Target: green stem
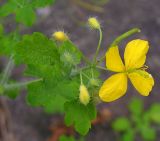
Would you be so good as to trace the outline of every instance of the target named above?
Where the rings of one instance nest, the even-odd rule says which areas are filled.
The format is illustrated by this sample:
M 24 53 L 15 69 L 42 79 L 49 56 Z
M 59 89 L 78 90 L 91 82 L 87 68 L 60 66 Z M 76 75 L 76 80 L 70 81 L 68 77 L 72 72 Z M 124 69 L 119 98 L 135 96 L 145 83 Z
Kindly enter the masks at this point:
M 84 70 L 86 70 L 93 67 L 90 66 L 85 66 L 81 68 L 77 71 L 80 72 Z
M 83 84 L 82 73 L 80 70 L 80 78 L 81 86 Z
M 37 79 L 24 82 L 21 82 L 13 84 L 5 84 L 4 87 L 5 90 L 10 90 L 18 88 L 21 88 L 26 86 L 32 83 L 34 83 L 44 80 L 41 78 Z
M 115 46 L 116 46 L 123 40 L 136 33 L 139 33 L 140 31 L 140 29 L 136 28 L 134 28 L 130 30 L 129 31 L 124 33 L 116 38 L 109 47 L 109 48 Z M 105 54 L 104 57 L 103 55 L 97 63 L 101 63 L 105 58 Z
M 118 45 L 121 41 L 136 33 L 139 33 L 140 31 L 140 29 L 136 28 L 134 28 L 132 29 L 127 32 L 126 32 L 120 36 L 116 38 L 113 42 L 110 47 Z
M 98 60 L 96 60 L 101 46 L 102 40 L 102 35 L 103 37 L 101 28 L 99 28 L 99 40 L 97 48 L 93 61 L 94 64 L 96 64 L 96 61 Z
M 81 72 L 83 76 L 84 75 L 87 79 L 90 79 L 85 73 Z
M 2 78 L 0 82 L 1 84 L 5 84 L 8 80 L 11 74 L 11 72 L 14 66 L 13 57 L 13 55 L 12 55 L 9 60 L 9 61 L 6 66 L 4 70 L 4 72 L 2 76 Z
M 91 68 L 91 73 L 93 79 L 94 77 L 93 68 Z
M 100 66 L 96 66 L 96 68 L 101 69 L 107 71 L 108 71 L 108 69 Z

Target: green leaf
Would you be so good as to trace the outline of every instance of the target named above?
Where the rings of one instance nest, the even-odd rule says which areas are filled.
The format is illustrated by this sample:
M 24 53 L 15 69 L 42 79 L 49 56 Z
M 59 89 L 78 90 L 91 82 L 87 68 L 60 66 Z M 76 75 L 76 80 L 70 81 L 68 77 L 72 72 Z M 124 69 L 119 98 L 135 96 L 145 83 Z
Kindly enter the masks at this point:
M 0 16 L 4 17 L 9 15 L 11 14 L 15 14 L 15 17 L 16 21 L 22 23 L 27 26 L 31 26 L 35 21 L 36 17 L 33 6 L 31 2 L 27 0 L 9 0 L 9 1 L 5 3 L 2 7 L 1 9 L 0 7 Z
M 134 141 L 134 131 L 130 129 L 131 130 L 128 130 L 124 133 L 122 137 L 122 141 Z
M 143 124 L 149 124 L 150 122 L 150 114 L 147 110 L 145 113 L 144 112 L 141 118 L 141 119 L 143 122 Z
M 12 13 L 13 13 L 13 11 L 17 8 L 17 4 L 14 2 L 10 0 L 11 1 L 9 1 L 1 6 L 0 9 L 0 17 L 5 17 Z
M 156 103 L 158 104 L 153 104 L 150 109 L 149 112 L 150 119 L 154 122 L 160 124 L 160 104 Z
M 45 6 L 53 4 L 55 1 L 56 0 L 34 0 L 33 3 L 34 7 L 45 7 Z
M 4 55 L 11 56 L 12 53 L 13 55 L 14 49 L 14 48 L 19 41 L 20 40 L 20 36 L 17 32 L 13 32 L 9 34 L 6 34 L 0 35 L 0 55 Z
M 5 17 L 11 14 L 14 14 L 15 16 L 16 21 L 22 23 L 27 26 L 30 26 L 34 24 L 36 19 L 35 9 L 38 7 L 44 7 L 48 5 L 53 3 L 56 0 L 36 0 L 32 1 L 28 0 L 8 0 L 7 2 L 0 7 L 0 17 Z
M 44 35 L 36 32 L 31 35 L 25 35 L 23 36 L 23 40 L 16 45 L 15 49 L 16 57 L 15 55 L 16 62 L 20 62 L 26 64 L 32 64 L 36 65 L 40 64 L 45 65 L 54 65 L 54 63 L 58 63 L 59 59 L 59 56 L 55 43 L 49 39 Z
M 129 108 L 130 112 L 132 112 L 133 115 L 138 115 L 138 116 L 142 113 L 143 109 L 143 103 L 140 99 L 134 98 L 134 100 L 133 98 L 129 104 Z
M 65 66 L 69 66 L 71 67 L 80 63 L 82 56 L 81 52 L 80 52 L 76 46 L 70 41 L 66 41 L 59 47 L 59 51 L 61 55 L 60 58 L 62 62 L 63 62 Z
M 16 11 L 16 21 L 22 23 L 27 26 L 30 26 L 34 24 L 36 20 L 36 16 L 34 11 L 32 7 L 29 5 L 27 5 L 21 8 L 17 9 L 16 9 L 15 13 Z
M 54 89 L 53 91 L 49 86 L 48 88 L 45 84 L 35 83 L 37 84 L 30 85 L 28 86 L 28 90 L 27 101 L 30 105 L 35 107 L 39 106 L 43 107 L 46 112 L 48 113 L 63 112 L 64 110 L 63 111 L 63 106 L 66 101 L 66 99 L 64 97 L 54 93 Z
M 141 134 L 144 140 L 146 140 L 155 141 L 156 137 L 156 133 L 155 129 L 148 126 L 144 126 L 146 125 L 142 126 L 141 130 Z
M 80 101 L 75 100 L 74 101 L 68 102 L 66 102 L 64 106 L 65 106 L 65 113 L 66 111 L 65 118 L 65 122 L 67 126 L 75 125 L 73 126 L 75 126 L 75 130 L 81 134 L 82 135 L 86 135 L 91 127 L 91 121 L 96 118 L 96 109 L 94 104 L 90 103 L 86 106 L 83 105 L 78 102 Z
M 120 132 L 128 130 L 130 127 L 131 126 L 129 120 L 127 118 L 123 117 L 116 119 L 112 124 L 112 128 L 116 131 Z
M 62 135 L 59 140 L 60 141 L 76 141 L 74 137 L 70 136 L 68 136 Z
M 68 78 L 68 73 L 63 71 L 66 69 L 62 69 L 58 64 L 54 66 L 39 65 L 37 66 L 29 65 L 27 71 L 26 69 L 26 74 L 33 77 L 43 78 L 43 81 L 36 83 L 30 84 L 28 87 L 28 95 L 27 97 L 28 103 L 32 105 L 33 106 L 42 106 L 48 112 L 63 112 L 63 106 L 66 101 L 74 99 L 77 97 L 78 97 L 79 91 L 79 83 L 76 79 L 72 79 Z

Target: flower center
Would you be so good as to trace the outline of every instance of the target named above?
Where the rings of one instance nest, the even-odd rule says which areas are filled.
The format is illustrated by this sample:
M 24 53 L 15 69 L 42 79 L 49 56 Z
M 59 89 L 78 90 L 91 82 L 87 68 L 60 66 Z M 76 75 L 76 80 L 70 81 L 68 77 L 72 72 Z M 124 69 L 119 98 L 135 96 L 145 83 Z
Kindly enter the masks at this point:
M 149 66 L 145 65 L 140 68 L 132 68 L 128 69 L 124 68 L 126 69 L 121 73 L 124 73 L 128 75 L 130 73 L 136 72 L 140 70 L 144 71 L 148 69 L 148 67 Z

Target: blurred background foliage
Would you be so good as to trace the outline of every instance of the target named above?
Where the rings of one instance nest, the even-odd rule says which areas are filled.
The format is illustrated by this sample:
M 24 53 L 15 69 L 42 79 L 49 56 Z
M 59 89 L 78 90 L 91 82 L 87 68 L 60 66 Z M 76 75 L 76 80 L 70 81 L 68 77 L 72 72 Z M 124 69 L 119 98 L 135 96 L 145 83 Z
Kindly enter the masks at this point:
M 144 106 L 143 101 L 137 98 L 133 98 L 135 99 L 132 99 L 128 106 L 130 114 L 130 116 L 128 117 L 118 117 L 112 124 L 113 129 L 117 132 L 120 132 L 121 134 L 120 136 L 122 141 L 134 141 L 136 136 L 139 135 L 140 135 L 141 139 L 145 141 L 153 140 L 151 141 L 153 141 L 157 139 L 156 133 L 156 129 L 159 128 L 160 118 L 159 110 L 160 108 L 160 104 L 158 103 L 156 103 L 152 104 L 150 108 L 144 111 Z

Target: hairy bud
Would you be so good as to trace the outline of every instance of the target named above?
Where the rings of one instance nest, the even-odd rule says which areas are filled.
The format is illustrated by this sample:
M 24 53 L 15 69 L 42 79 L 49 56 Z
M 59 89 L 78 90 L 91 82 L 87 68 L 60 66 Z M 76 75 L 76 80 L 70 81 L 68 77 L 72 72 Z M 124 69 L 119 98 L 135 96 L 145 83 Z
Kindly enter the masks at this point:
M 53 36 L 54 39 L 61 42 L 65 41 L 69 39 L 67 35 L 67 34 L 62 31 L 56 31 L 58 32 L 54 32 L 52 36 Z
M 87 105 L 88 104 L 90 100 L 90 96 L 88 91 L 85 85 L 81 84 L 80 86 L 80 90 L 79 99 L 82 104 Z
M 100 24 L 98 20 L 94 17 L 90 17 L 88 20 L 88 25 L 89 25 L 91 29 L 99 29 L 100 28 Z

